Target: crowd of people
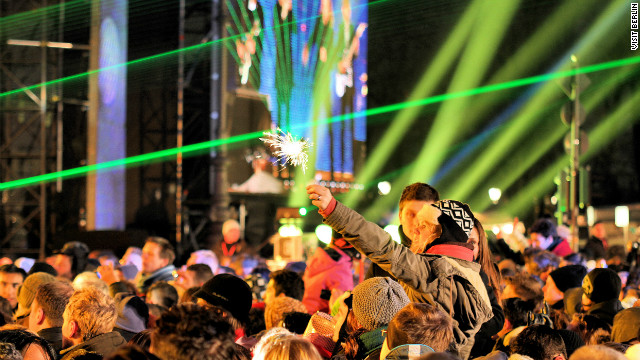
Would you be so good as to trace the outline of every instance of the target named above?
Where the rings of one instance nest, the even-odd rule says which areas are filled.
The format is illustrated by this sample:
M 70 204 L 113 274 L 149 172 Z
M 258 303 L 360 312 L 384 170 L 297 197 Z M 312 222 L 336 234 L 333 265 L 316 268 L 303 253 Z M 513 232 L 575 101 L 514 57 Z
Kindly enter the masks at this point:
M 440 199 L 437 190 L 424 183 L 407 185 L 399 202 L 400 242 L 394 242 L 388 233 L 337 201 L 328 189 L 318 185 L 307 186 L 307 194 L 333 232 L 331 243 L 317 248 L 304 263 L 291 263 L 280 269 L 269 269 L 265 260 L 239 250 L 220 256 L 208 249 L 193 252 L 184 266 L 176 267 L 174 249 L 167 239 L 149 236 L 142 248 L 130 247 L 121 258 L 108 250 L 91 250 L 82 242 L 69 242 L 44 261 L 3 258 L 0 274 L 0 359 L 160 359 L 164 360 L 219 359 L 383 360 L 388 359 L 525 359 L 529 360 L 640 359 L 640 280 L 637 253 L 608 243 L 603 224 L 596 224 L 583 250 L 574 253 L 561 227 L 549 218 L 538 219 L 523 236 L 487 233 L 466 203 Z M 370 265 L 363 279 L 354 270 L 356 260 Z M 232 222 L 225 225 L 228 233 L 238 227 Z

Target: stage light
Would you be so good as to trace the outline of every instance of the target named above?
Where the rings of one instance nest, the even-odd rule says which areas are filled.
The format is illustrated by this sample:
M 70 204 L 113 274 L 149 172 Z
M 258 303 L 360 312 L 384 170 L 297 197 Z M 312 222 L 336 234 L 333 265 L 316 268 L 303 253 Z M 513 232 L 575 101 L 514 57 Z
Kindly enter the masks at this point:
M 289 225 L 282 225 L 278 230 L 278 234 L 282 237 L 291 237 L 300 236 L 302 235 L 302 231 L 299 227 L 292 224 L 287 224 Z
M 383 181 L 378 183 L 378 190 L 380 195 L 388 195 L 391 190 L 391 184 L 387 181 Z
M 390 234 L 393 240 L 394 241 L 399 244 L 401 243 L 401 238 L 399 232 L 399 226 L 397 225 L 388 225 L 384 227 L 384 231 L 385 231 L 389 234 Z
M 513 224 L 509 223 L 502 225 L 502 230 L 505 234 L 509 235 L 512 234 L 514 229 Z
M 498 225 L 494 225 L 492 228 L 492 232 L 497 235 L 497 234 L 500 233 L 500 229 L 501 230 L 499 226 Z
M 302 216 L 306 216 L 307 214 L 307 209 L 305 207 L 301 207 L 299 210 L 299 214 Z
M 332 232 L 332 228 L 329 226 L 325 224 L 321 224 L 316 227 L 315 232 L 316 235 L 319 240 L 320 241 L 325 244 L 329 244 L 331 242 Z
M 615 225 L 618 227 L 625 227 L 629 225 L 629 207 L 627 206 L 616 206 L 615 209 Z
M 488 192 L 489 197 L 494 204 L 497 204 L 501 198 L 502 192 L 499 188 L 498 188 L 493 187 L 489 189 Z
M 588 206 L 587 209 L 586 213 L 587 217 L 587 223 L 590 227 L 594 225 L 595 223 L 595 210 L 593 206 Z

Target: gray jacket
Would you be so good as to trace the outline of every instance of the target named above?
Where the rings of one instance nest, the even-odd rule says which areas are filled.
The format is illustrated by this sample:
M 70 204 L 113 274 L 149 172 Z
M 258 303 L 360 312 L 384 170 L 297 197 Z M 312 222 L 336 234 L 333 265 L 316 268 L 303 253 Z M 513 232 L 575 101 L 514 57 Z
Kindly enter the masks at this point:
M 462 359 L 466 359 L 473 345 L 474 337 L 483 323 L 493 317 L 489 297 L 485 286 L 479 274 L 480 264 L 448 256 L 432 254 L 414 254 L 406 247 L 396 243 L 391 239 L 390 235 L 374 223 L 366 221 L 361 215 L 338 202 L 335 209 L 324 221 L 328 225 L 338 232 L 359 251 L 397 279 L 413 302 L 431 303 L 453 317 L 455 349 Z

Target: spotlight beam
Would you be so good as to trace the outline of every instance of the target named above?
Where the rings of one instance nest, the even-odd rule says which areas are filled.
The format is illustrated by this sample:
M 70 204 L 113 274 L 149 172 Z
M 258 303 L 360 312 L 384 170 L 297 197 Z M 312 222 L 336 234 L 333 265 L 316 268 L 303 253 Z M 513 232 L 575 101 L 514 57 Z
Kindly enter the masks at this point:
M 557 114 L 552 118 L 555 123 L 552 131 L 538 136 L 539 141 L 534 149 L 520 149 L 510 157 L 516 160 L 505 163 L 493 173 L 492 179 L 492 183 L 503 189 L 507 189 L 524 174 L 526 170 L 547 153 L 552 146 L 559 143 L 564 135 L 567 133 L 567 129 L 557 118 Z M 614 88 L 624 81 L 628 81 L 640 71 L 635 67 L 628 67 L 619 70 L 611 76 L 600 86 L 592 85 L 584 95 L 583 100 L 584 109 L 587 114 L 604 101 Z M 470 198 L 469 202 L 475 210 L 481 212 L 487 209 L 491 204 L 484 196 L 477 195 Z
M 455 62 L 455 58 L 464 45 L 467 37 L 472 28 L 473 20 L 480 6 L 480 1 L 473 1 L 464 13 L 449 37 L 445 40 L 443 46 L 427 69 L 409 97 L 409 101 L 418 101 L 430 96 Z M 358 183 L 369 183 L 380 171 L 391 154 L 389 150 L 393 148 L 401 141 L 402 137 L 416 119 L 421 108 L 411 106 L 399 109 L 399 113 L 395 116 L 386 132 L 369 156 L 370 160 L 366 162 L 358 177 Z M 357 192 L 350 192 L 345 197 L 344 201 L 347 206 L 354 207 L 363 195 Z
M 613 114 L 602 121 L 589 133 L 590 145 L 589 150 L 582 156 L 580 161 L 586 161 L 599 152 L 601 148 L 607 145 L 617 137 L 621 133 L 628 130 L 629 127 L 640 120 L 640 116 L 635 109 L 640 101 L 640 91 L 624 102 Z M 509 202 L 504 208 L 507 213 L 515 216 L 523 213 L 532 206 L 532 201 L 533 197 L 538 196 L 552 190 L 555 185 L 553 180 L 560 170 L 568 165 L 568 157 L 564 156 L 558 159 L 541 174 L 532 181 L 515 196 L 511 198 Z

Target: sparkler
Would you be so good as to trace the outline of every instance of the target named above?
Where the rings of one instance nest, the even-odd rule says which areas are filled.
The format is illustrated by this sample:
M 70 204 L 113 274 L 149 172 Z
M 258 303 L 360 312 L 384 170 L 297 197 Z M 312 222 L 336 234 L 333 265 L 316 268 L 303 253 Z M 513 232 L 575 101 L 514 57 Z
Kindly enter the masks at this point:
M 274 149 L 273 153 L 278 159 L 282 166 L 287 163 L 293 166 L 301 166 L 304 174 L 306 170 L 308 161 L 308 157 L 306 150 L 313 145 L 306 139 L 302 138 L 298 139 L 292 134 L 283 132 L 282 130 L 278 128 L 275 133 L 269 132 L 262 133 L 266 136 L 259 139 Z

